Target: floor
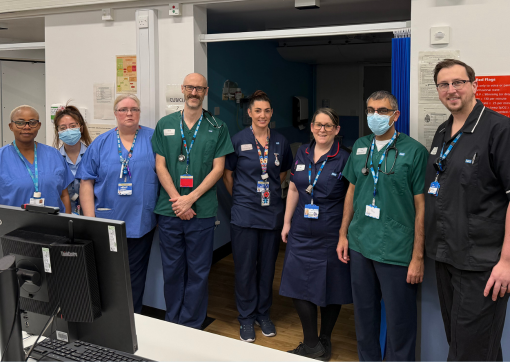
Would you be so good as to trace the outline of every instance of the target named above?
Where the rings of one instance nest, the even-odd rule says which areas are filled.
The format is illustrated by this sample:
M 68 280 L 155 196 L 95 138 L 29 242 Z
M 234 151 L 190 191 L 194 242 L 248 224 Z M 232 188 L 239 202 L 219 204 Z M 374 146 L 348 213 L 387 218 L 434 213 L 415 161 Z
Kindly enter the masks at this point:
M 236 308 L 234 286 L 234 267 L 232 253 L 212 266 L 209 281 L 209 299 L 208 316 L 216 319 L 204 330 L 209 332 L 237 339 L 239 338 L 239 324 L 237 320 L 238 313 Z M 284 248 L 282 244 L 276 264 L 276 271 L 273 286 L 273 306 L 271 312 L 271 317 L 277 329 L 277 336 L 268 338 L 262 335 L 260 328 L 256 326 L 256 344 L 284 351 L 296 348 L 303 339 L 301 325 L 291 299 L 279 295 L 279 289 L 284 257 Z M 332 356 L 331 361 L 358 361 L 354 321 L 354 313 L 352 305 L 343 306 L 332 336 Z

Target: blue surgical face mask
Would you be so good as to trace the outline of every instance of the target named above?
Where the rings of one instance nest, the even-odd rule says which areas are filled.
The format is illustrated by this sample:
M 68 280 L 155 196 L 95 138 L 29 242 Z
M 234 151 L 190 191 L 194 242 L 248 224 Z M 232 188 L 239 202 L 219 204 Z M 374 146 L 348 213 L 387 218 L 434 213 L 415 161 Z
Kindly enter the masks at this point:
M 64 130 L 66 131 L 59 132 L 59 137 L 61 141 L 70 146 L 74 146 L 81 138 L 81 132 L 79 127 L 71 129 Z
M 391 127 L 394 123 L 394 121 L 390 126 L 389 121 L 391 117 L 392 116 L 386 115 L 380 115 L 377 113 L 369 113 L 367 116 L 368 125 L 371 130 L 376 136 L 380 136 L 386 133 Z

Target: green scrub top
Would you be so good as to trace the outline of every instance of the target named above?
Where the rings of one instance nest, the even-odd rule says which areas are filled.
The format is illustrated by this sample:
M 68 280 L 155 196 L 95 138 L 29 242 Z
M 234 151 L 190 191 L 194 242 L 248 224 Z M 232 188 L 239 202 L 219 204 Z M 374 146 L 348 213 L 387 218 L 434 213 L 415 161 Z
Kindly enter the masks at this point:
M 370 173 L 365 177 L 361 171 L 370 152 L 373 134 L 358 139 L 355 143 L 351 154 L 344 169 L 344 177 L 351 183 L 356 186 L 353 201 L 354 215 L 348 229 L 349 247 L 369 259 L 388 264 L 408 266 L 411 260 L 414 242 L 415 209 L 414 196 L 423 194 L 426 165 L 428 157 L 428 153 L 425 147 L 415 140 L 400 132 L 396 145 L 398 152 L 393 174 L 387 175 L 380 172 L 375 200 L 375 205 L 380 208 L 380 218 L 376 219 L 366 216 L 365 211 L 366 205 L 372 205 L 374 185 L 374 180 L 370 167 L 370 159 L 367 165 Z M 373 162 L 375 170 L 387 146 L 378 151 L 374 146 Z M 390 149 L 387 156 L 387 171 L 388 173 L 395 158 L 395 149 Z M 380 165 L 383 172 L 386 160 Z
M 181 154 L 186 155 L 186 151 L 182 142 L 180 129 L 181 113 L 176 112 L 159 119 L 152 140 L 153 151 L 166 158 L 166 165 L 176 189 L 180 195 L 187 195 L 199 186 L 212 169 L 214 159 L 224 156 L 234 151 L 227 126 L 217 118 L 215 122 L 210 115 L 205 115 L 202 121 L 190 154 L 190 164 L 188 173 L 193 176 L 193 188 L 180 188 L 180 176 L 186 174 L 186 161 L 180 162 L 177 157 Z M 192 206 L 197 218 L 207 218 L 216 216 L 218 205 L 216 190 L 216 184 L 202 196 Z M 159 197 L 154 212 L 161 215 L 175 217 L 170 198 L 165 189 L 161 186 Z M 198 121 L 190 130 L 183 121 L 183 129 L 188 149 L 189 149 Z M 214 127 L 217 123 L 221 128 Z

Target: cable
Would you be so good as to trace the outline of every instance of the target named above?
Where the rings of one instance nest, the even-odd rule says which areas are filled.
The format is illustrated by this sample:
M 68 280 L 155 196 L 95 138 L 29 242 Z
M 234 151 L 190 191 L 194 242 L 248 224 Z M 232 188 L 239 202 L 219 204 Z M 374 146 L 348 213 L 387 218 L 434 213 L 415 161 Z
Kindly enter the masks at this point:
M 17 318 L 19 318 L 20 296 L 20 291 L 19 280 L 16 278 L 18 281 L 17 296 L 17 300 L 16 307 L 10 332 L 6 346 L 3 352 L 2 351 L 0 362 L 4 362 L 4 357 L 8 349 L 12 336 Z M 15 273 L 16 273 L 16 269 L 11 270 Z
M 28 353 L 25 358 L 25 361 L 27 361 L 34 348 L 37 344 L 40 338 L 45 332 L 52 322 L 53 320 L 60 310 L 60 307 L 57 305 L 52 313 L 52 314 L 46 323 L 43 329 L 30 349 Z

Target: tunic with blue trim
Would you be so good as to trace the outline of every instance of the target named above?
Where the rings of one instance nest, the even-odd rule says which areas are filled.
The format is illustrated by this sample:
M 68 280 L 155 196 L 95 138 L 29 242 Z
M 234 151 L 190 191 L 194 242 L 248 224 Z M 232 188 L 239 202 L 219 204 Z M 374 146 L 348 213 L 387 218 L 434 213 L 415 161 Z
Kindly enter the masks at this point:
M 299 199 L 293 217 L 288 239 L 280 289 L 280 295 L 298 299 L 306 300 L 323 307 L 332 304 L 348 304 L 352 302 L 350 266 L 339 261 L 336 251 L 343 214 L 344 202 L 348 184 L 341 174 L 350 154 L 340 146 L 339 142 L 335 140 L 329 152 L 324 155 L 314 164 L 314 156 L 315 142 L 299 147 L 291 172 L 291 180 L 295 185 L 299 194 Z M 309 186 L 308 167 L 311 162 L 311 178 L 313 182 L 324 160 L 327 160 L 314 188 L 314 204 L 319 206 L 319 219 L 312 219 L 304 218 L 305 205 L 311 203 L 311 196 L 305 190 Z
M 60 147 L 59 151 L 66 161 L 70 169 L 75 177 L 78 167 L 78 166 L 81 161 L 82 157 L 85 152 L 87 148 L 84 143 L 80 143 L 80 150 L 76 162 L 74 164 L 67 154 L 64 146 Z M 74 194 L 79 195 L 79 190 L 80 182 L 78 179 L 74 179 L 74 180 L 68 187 L 68 191 L 71 202 L 71 208 L 74 213 L 76 209 L 77 202 L 72 200 Z
M 282 192 L 280 178 L 280 173 L 290 170 L 292 166 L 292 152 L 289 144 L 285 137 L 273 130 L 270 131 L 267 172 L 269 176 L 270 206 L 261 206 L 261 193 L 257 191 L 257 182 L 261 180 L 262 171 L 254 135 L 250 128 L 246 128 L 232 137 L 234 152 L 226 156 L 225 168 L 234 172 L 233 193 L 233 205 L 231 211 L 231 223 L 241 227 L 256 228 L 270 230 L 281 229 L 283 225 L 284 209 L 284 204 L 281 196 Z M 278 156 L 279 166 L 275 165 Z M 259 145 L 263 154 L 264 147 Z
M 132 183 L 132 195 L 122 196 L 118 194 L 118 183 L 124 183 L 124 178 L 120 178 L 121 163 L 118 151 L 117 134 L 115 128 L 97 137 L 85 152 L 77 171 L 76 178 L 83 180 L 94 180 L 95 217 L 125 221 L 127 238 L 140 238 L 156 226 L 156 217 L 153 212 L 158 197 L 159 183 L 155 167 L 155 154 L 152 149 L 151 141 L 154 130 L 150 128 L 142 126 L 139 130 L 129 166 L 133 178 L 127 177 L 126 183 Z M 127 151 L 121 141 L 122 158 L 126 159 L 128 155 Z
M 73 182 L 74 176 L 59 151 L 52 147 L 37 143 L 37 152 L 39 183 L 39 190 L 41 193 L 41 197 L 45 199 L 45 206 L 59 207 L 61 213 L 65 212 L 65 207 L 61 199 L 62 192 L 67 186 Z M 12 144 L 0 148 L 0 204 L 19 207 L 23 204 L 28 204 L 35 191 L 34 183 L 24 163 L 20 158 Z M 35 175 L 35 165 L 30 163 L 25 157 L 25 162 L 29 167 L 33 175 Z

